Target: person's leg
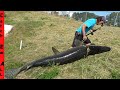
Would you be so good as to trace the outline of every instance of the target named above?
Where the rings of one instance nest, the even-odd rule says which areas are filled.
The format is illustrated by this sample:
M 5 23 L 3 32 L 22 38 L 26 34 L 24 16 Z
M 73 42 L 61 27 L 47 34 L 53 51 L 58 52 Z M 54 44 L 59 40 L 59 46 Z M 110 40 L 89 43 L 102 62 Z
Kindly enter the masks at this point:
M 84 42 L 87 48 L 87 52 L 86 56 L 87 56 L 90 50 L 89 47 L 91 44 L 91 42 L 88 38 L 87 36 L 87 40 Z
M 87 43 L 89 44 L 86 44 L 87 49 L 91 44 L 92 43 Z
M 76 31 L 75 35 L 72 45 L 72 47 L 76 47 L 81 45 L 82 43 L 82 35 L 77 33 Z
M 87 48 L 88 47 L 91 45 L 91 42 L 87 36 L 87 40 L 85 41 L 84 42 Z
M 76 36 L 74 36 L 73 43 L 72 42 L 72 47 L 75 47 L 75 42 Z

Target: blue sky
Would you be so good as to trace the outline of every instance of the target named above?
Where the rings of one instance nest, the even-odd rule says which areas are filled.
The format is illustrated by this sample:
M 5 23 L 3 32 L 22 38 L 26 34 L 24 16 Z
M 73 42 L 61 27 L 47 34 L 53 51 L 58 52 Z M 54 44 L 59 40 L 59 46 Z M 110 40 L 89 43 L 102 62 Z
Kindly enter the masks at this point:
M 120 12 L 120 11 L 72 11 L 75 12 L 86 12 L 95 13 L 95 14 L 100 16 L 104 16 L 108 15 L 113 12 Z
M 108 15 L 113 12 L 120 12 L 120 11 L 88 11 L 94 13 L 95 13 L 95 14 L 100 16 L 104 16 Z
M 102 11 L 90 11 L 96 14 L 97 15 L 101 16 L 105 16 L 111 13 L 112 12 Z

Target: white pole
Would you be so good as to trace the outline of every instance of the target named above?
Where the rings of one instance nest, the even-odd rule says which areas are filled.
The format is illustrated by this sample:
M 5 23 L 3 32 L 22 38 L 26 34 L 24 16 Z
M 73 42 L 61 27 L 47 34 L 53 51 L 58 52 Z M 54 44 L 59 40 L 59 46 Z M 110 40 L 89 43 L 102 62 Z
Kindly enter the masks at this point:
M 20 51 L 22 47 L 22 41 L 21 39 L 20 46 Z

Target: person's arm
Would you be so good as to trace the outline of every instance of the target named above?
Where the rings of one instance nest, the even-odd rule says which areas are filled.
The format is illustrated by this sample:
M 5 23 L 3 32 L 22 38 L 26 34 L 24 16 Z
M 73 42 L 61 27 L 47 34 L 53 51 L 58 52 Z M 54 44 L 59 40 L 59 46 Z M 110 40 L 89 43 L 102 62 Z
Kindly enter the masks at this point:
M 91 29 L 91 32 L 95 32 L 97 30 Z
M 90 31 L 90 34 L 93 35 L 93 32 L 98 31 L 96 30 L 101 29 L 101 27 L 97 28 L 99 29 L 93 29 L 93 27 Z
M 92 30 L 91 28 L 90 32 L 94 32 L 93 28 Z
M 96 29 L 91 28 L 93 29 L 90 30 L 90 32 L 94 32 L 102 28 L 100 27 Z
M 82 27 L 83 39 L 84 40 L 88 39 L 87 38 L 85 31 L 87 27 L 84 23 L 84 25 Z

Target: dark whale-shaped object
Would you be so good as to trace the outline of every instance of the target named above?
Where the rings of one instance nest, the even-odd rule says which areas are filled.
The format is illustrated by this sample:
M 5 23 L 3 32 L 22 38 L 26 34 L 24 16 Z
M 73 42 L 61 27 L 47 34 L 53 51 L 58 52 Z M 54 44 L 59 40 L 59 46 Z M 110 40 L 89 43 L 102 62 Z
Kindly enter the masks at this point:
M 96 46 L 93 45 L 89 46 L 89 51 L 86 50 L 88 49 L 84 46 L 80 46 L 72 48 L 62 52 L 60 52 L 54 48 L 52 46 L 52 49 L 55 54 L 55 55 L 50 56 L 37 60 L 34 61 L 22 66 L 23 67 L 21 67 L 17 69 L 12 69 L 5 72 L 5 78 L 8 79 L 12 79 L 16 76 L 21 72 L 25 70 L 27 70 L 33 67 L 42 66 L 48 66 L 54 64 L 58 64 L 60 65 L 70 63 L 85 57 L 89 55 L 93 55 L 109 51 L 111 50 L 111 48 L 106 46 Z

